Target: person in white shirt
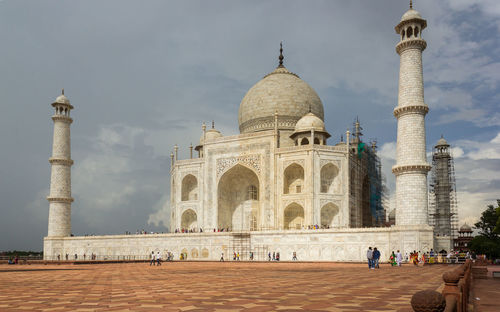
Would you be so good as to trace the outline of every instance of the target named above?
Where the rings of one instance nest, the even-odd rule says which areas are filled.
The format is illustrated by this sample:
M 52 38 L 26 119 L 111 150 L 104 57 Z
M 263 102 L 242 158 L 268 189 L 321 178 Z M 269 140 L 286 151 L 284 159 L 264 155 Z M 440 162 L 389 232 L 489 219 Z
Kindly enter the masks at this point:
M 159 267 L 161 264 L 161 255 L 159 251 L 158 252 L 156 256 L 157 264 Z
M 400 266 L 401 266 L 402 260 L 402 255 L 399 250 L 397 250 L 396 259 L 397 265 Z

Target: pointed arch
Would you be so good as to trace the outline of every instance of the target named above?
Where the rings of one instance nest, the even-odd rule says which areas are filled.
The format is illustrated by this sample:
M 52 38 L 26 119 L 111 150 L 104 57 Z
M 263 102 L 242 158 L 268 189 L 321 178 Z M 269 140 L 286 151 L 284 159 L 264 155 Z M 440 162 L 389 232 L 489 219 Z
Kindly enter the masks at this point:
M 303 227 L 304 225 L 304 210 L 302 206 L 296 203 L 292 203 L 285 208 L 283 217 L 284 223 L 284 229 L 299 229 Z
M 284 176 L 283 180 L 284 184 L 284 188 L 283 193 L 286 194 L 291 194 L 302 193 L 302 189 L 304 184 L 304 171 L 303 167 L 296 163 L 293 163 L 287 167 L 284 171 Z
M 337 217 L 339 212 L 339 207 L 334 204 L 330 202 L 330 203 L 325 204 L 321 209 L 321 227 L 324 228 L 329 228 L 333 226 L 338 223 Z
M 186 229 L 193 229 L 197 228 L 197 216 L 195 211 L 191 209 L 186 209 L 188 210 L 184 211 L 181 217 L 181 228 Z
M 182 181 L 181 192 L 181 200 L 183 201 L 196 200 L 198 199 L 198 183 L 196 177 L 191 174 L 189 174 L 184 177 Z
M 361 208 L 362 212 L 362 226 L 365 227 L 369 227 L 373 226 L 373 219 L 372 214 L 370 208 L 370 180 L 367 174 L 363 179 L 361 196 L 362 202 Z
M 250 230 L 254 224 L 254 220 L 258 220 L 258 213 L 260 204 L 259 199 L 259 188 L 260 186 L 258 177 L 255 172 L 247 167 L 240 164 L 236 164 L 222 175 L 218 184 L 218 227 L 223 228 L 229 228 L 233 230 Z
M 334 191 L 334 182 L 339 172 L 339 169 L 335 165 L 331 163 L 326 163 L 321 169 L 320 173 L 321 183 L 321 187 L 320 189 L 321 193 L 333 193 Z

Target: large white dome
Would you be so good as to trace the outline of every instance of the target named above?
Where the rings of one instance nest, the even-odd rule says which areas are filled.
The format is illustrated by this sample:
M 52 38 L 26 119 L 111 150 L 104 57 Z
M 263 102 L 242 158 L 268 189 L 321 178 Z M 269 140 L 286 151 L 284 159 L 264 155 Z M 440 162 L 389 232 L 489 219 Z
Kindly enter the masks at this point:
M 245 133 L 266 130 L 274 129 L 274 116 L 277 111 L 278 117 L 278 128 L 281 130 L 293 130 L 298 120 L 309 112 L 312 112 L 322 120 L 324 120 L 324 109 L 321 101 L 314 89 L 301 79 L 295 74 L 287 70 L 284 66 L 281 65 L 271 73 L 267 75 L 253 86 L 247 93 L 240 104 L 239 111 L 239 128 L 241 133 Z

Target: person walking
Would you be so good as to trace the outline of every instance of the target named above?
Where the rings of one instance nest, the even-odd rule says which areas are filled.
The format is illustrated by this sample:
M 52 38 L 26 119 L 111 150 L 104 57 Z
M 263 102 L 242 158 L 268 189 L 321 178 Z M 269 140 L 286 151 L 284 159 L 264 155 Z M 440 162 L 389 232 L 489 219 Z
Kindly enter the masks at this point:
M 295 250 L 293 253 L 292 261 L 297 261 L 297 258 Z
M 369 247 L 367 251 L 367 255 L 368 265 L 369 269 L 373 269 L 372 265 L 373 263 L 373 251 L 371 247 Z
M 161 266 L 161 255 L 159 251 L 158 252 L 156 257 L 157 265 L 160 266 Z
M 221 255 L 220 262 L 224 262 L 224 254 L 222 251 Z
M 272 260 L 275 261 L 276 259 L 275 252 L 273 252 Z
M 271 261 L 271 254 L 272 253 L 268 252 L 268 261 Z
M 150 262 L 150 266 L 153 265 L 155 265 L 155 255 L 153 250 L 152 252 Z
M 400 251 L 401 250 L 397 250 L 396 257 L 397 266 L 399 266 L 400 268 L 402 261 L 402 255 Z

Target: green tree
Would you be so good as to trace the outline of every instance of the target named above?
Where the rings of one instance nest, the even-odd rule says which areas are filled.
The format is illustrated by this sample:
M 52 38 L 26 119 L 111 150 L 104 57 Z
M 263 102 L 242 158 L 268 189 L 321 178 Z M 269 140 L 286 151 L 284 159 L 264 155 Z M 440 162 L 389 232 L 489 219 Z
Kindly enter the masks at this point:
M 475 228 L 479 230 L 479 235 L 473 238 L 473 239 L 468 246 L 471 250 L 478 254 L 485 254 L 489 259 L 500 258 L 500 199 L 497 199 L 497 208 L 492 205 L 488 205 L 487 209 L 481 215 L 480 221 L 475 224 Z
M 475 228 L 479 229 L 479 234 L 491 239 L 498 238 L 499 234 L 498 232 L 499 228 L 496 226 L 500 224 L 500 199 L 497 199 L 497 203 L 498 207 L 494 207 L 493 205 L 488 205 L 488 207 L 482 214 L 479 222 L 475 223 Z

